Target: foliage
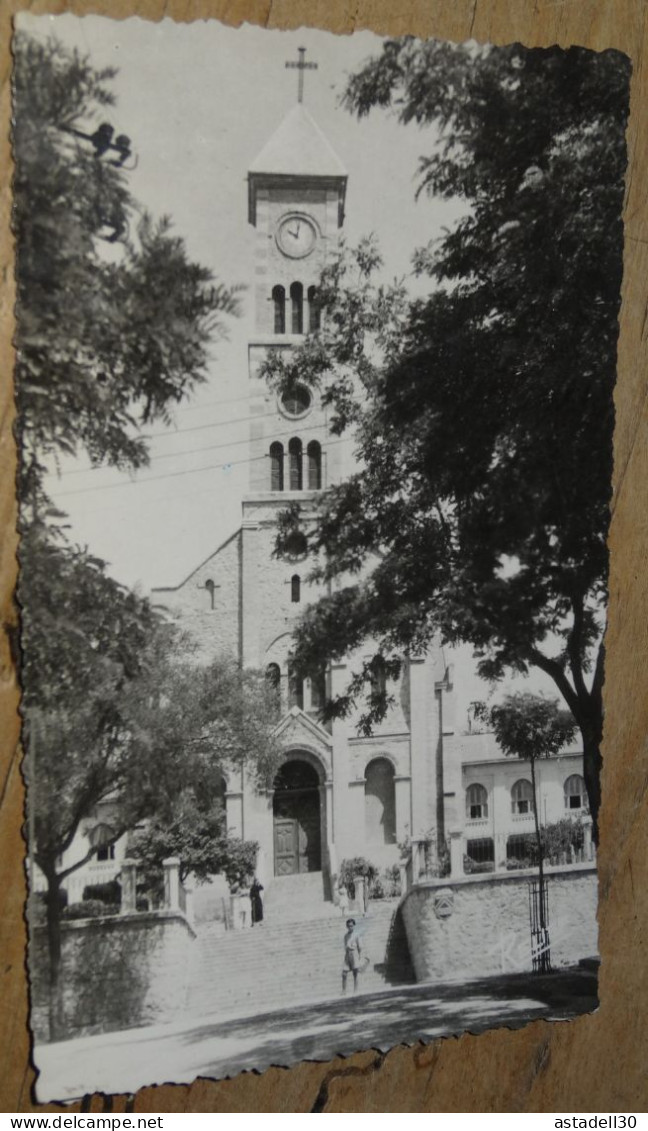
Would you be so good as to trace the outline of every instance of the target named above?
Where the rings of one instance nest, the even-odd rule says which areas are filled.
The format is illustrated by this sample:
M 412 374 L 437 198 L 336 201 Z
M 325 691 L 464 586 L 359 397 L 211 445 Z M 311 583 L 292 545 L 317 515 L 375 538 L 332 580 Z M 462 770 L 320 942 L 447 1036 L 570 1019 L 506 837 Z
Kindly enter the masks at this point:
M 62 912 L 62 917 L 65 921 L 70 920 L 89 919 L 117 915 L 119 912 L 119 903 L 110 904 L 100 899 L 84 899 L 85 900 L 68 905 Z
M 378 875 L 379 869 L 364 857 L 359 856 L 351 858 L 344 859 L 339 866 L 339 877 L 350 892 L 353 890 L 354 880 L 359 876 L 363 876 L 368 881 L 369 889 Z
M 265 371 L 280 388 L 299 380 L 321 391 L 337 433 L 352 427 L 361 470 L 327 492 L 318 521 L 306 530 L 317 580 L 330 583 L 328 595 L 305 611 L 297 632 L 294 662 L 302 675 L 312 674 L 325 655 L 334 661 L 369 642 L 397 675 L 403 655 L 421 655 L 438 633 L 446 643 L 471 643 L 482 675 L 491 679 L 537 667 L 552 678 L 580 726 L 584 744 L 586 779 L 593 815 L 598 811 L 603 668 L 602 611 L 607 595 L 607 535 L 612 465 L 613 391 L 622 263 L 622 215 L 629 62 L 617 53 L 464 46 L 407 39 L 389 42 L 348 84 L 347 106 L 361 116 L 377 106 L 390 108 L 403 121 L 430 124 L 432 153 L 421 159 L 419 192 L 466 201 L 465 218 L 415 255 L 415 270 L 428 295 L 411 301 L 400 283 L 378 284 L 379 253 L 369 241 L 327 267 L 321 284 L 322 330 L 291 354 L 276 350 Z M 360 728 L 367 731 L 389 709 L 389 696 L 372 693 L 372 661 L 363 662 L 327 712 L 345 716 L 365 696 Z M 278 545 L 299 524 L 300 512 L 294 506 L 285 516 Z
M 499 745 L 506 755 L 512 755 L 532 763 L 538 758 L 556 755 L 573 739 L 576 731 L 576 723 L 571 713 L 560 708 L 557 701 L 529 693 L 521 692 L 505 697 L 502 703 L 481 711 L 480 715 L 486 713 L 492 726 Z
M 136 468 L 148 463 L 146 442 L 137 432 L 138 424 L 167 417 L 168 409 L 204 380 L 210 340 L 224 329 L 223 316 L 237 312 L 236 293 L 214 280 L 210 271 L 188 259 L 182 239 L 172 234 L 168 218 L 156 223 L 133 200 L 127 188 L 127 172 L 73 132 L 91 133 L 115 102 L 110 86 L 115 70 L 94 71 L 88 59 L 51 40 L 44 44 L 20 32 L 14 39 L 14 156 L 17 164 L 14 182 L 18 329 L 16 375 L 22 457 L 20 472 L 21 498 L 32 500 L 43 480 L 45 457 L 85 451 L 93 462 Z
M 115 811 L 115 839 L 147 817 L 169 822 L 184 788 L 195 790 L 206 808 L 220 792 L 224 765 L 247 765 L 252 778 L 266 785 L 275 772 L 279 755 L 271 732 L 278 712 L 263 676 L 253 671 L 242 673 L 232 661 L 217 660 L 207 667 L 197 667 L 183 649 L 184 643 L 169 625 L 162 623 L 147 600 L 127 591 L 106 574 L 103 564 L 85 552 L 66 545 L 58 546 L 45 538 L 40 552 L 30 556 L 30 568 L 23 571 L 20 596 L 23 603 L 24 707 L 30 738 L 26 773 L 35 807 L 35 860 L 47 876 L 57 874 L 61 879 L 96 854 L 97 847 L 89 844 L 86 856 L 62 871 L 56 862 L 78 833 L 80 821 L 109 797 Z M 26 533 L 28 545 L 40 536 L 37 527 Z
M 117 880 L 112 880 L 107 882 L 90 884 L 84 887 L 82 897 L 84 902 L 90 900 L 103 902 L 104 904 L 121 905 L 121 886 Z
M 581 853 L 584 846 L 584 829 L 581 819 L 572 820 L 567 818 L 540 827 L 540 836 L 542 859 L 552 864 L 559 864 L 572 855 Z M 538 847 L 535 834 L 521 834 L 516 837 L 520 848 L 519 856 L 507 858 L 507 868 L 517 868 L 538 866 Z
M 400 871 L 398 865 L 394 865 L 384 869 L 382 873 L 378 874 L 370 885 L 369 890 L 369 899 L 398 898 L 401 894 L 401 886 Z
M 218 873 L 224 874 L 230 885 L 245 883 L 254 876 L 259 844 L 228 835 L 225 824 L 225 815 L 221 805 L 217 803 L 207 808 L 201 790 L 189 787 L 176 801 L 168 818 L 151 820 L 144 829 L 136 830 L 129 839 L 128 855 L 141 862 L 137 872 L 147 890 L 159 893 L 164 859 L 175 856 L 180 859 L 180 876 L 183 881 L 191 872 L 199 883 Z
M 493 872 L 495 868 L 494 861 L 477 861 L 472 858 L 468 854 L 464 854 L 463 861 L 463 870 L 465 875 L 474 874 L 483 874 Z

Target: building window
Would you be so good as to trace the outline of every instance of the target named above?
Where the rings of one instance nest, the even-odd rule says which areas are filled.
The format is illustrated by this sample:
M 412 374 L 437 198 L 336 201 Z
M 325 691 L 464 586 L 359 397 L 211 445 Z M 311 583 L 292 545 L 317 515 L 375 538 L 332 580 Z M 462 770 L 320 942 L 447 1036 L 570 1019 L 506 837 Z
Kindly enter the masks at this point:
M 303 711 L 304 705 L 304 691 L 303 680 L 297 675 L 292 664 L 289 664 L 288 673 L 288 690 L 289 708 L 296 706 Z
M 316 441 L 311 441 L 307 447 L 308 473 L 308 490 L 320 490 L 322 483 L 322 477 L 321 472 L 322 464 L 321 445 Z
M 317 332 L 321 327 L 321 310 L 319 301 L 317 288 L 311 285 L 308 289 L 307 294 L 309 321 L 309 332 Z
M 579 775 L 571 775 L 566 780 L 564 784 L 564 800 L 566 809 L 575 811 L 587 810 L 587 802 L 585 782 L 583 777 Z
M 208 578 L 205 582 L 205 588 L 208 592 L 210 596 L 210 606 L 213 611 L 214 607 L 215 589 L 215 584 L 212 578 Z
M 365 833 L 367 844 L 378 845 L 396 843 L 395 795 L 394 767 L 387 758 L 376 758 L 367 765 L 365 776 Z
M 494 843 L 493 838 L 475 838 L 466 840 L 466 855 L 471 863 L 467 864 L 464 861 L 464 871 L 469 874 L 472 872 L 486 872 L 494 870 Z
M 327 695 L 326 682 L 326 671 L 323 667 L 320 672 L 311 678 L 310 683 L 310 698 L 311 710 L 316 711 L 320 711 L 325 705 Z
M 531 782 L 526 779 L 519 779 L 513 786 L 511 791 L 512 805 L 512 813 L 515 815 L 523 815 L 532 814 L 534 810 L 534 805 L 533 788 Z
M 370 679 L 372 697 L 383 697 L 386 693 L 386 687 L 387 681 L 384 660 L 382 656 L 375 656 L 370 663 L 371 674 Z
M 478 820 L 488 818 L 488 795 L 485 787 L 478 783 L 474 783 L 469 786 L 466 791 L 466 816 L 468 820 Z
M 308 547 L 307 540 L 303 531 L 293 530 L 285 538 L 282 556 L 287 559 L 295 561 L 303 559 L 306 555 Z
M 115 856 L 115 831 L 109 824 L 99 824 L 91 832 L 90 837 L 92 846 L 97 849 L 96 856 L 97 861 L 104 862 L 114 860 Z
M 271 491 L 283 491 L 284 487 L 284 452 L 283 445 L 278 442 L 274 442 L 270 448 L 271 476 Z
M 301 283 L 295 282 L 290 286 L 291 314 L 291 330 L 293 334 L 303 334 L 303 288 Z
M 538 855 L 533 836 L 528 834 L 524 835 L 512 835 L 507 838 L 506 853 L 507 867 L 512 868 L 521 868 L 534 866 L 537 862 Z
M 271 663 L 266 666 L 265 676 L 267 684 L 276 702 L 280 703 L 281 687 L 281 677 L 280 668 L 277 663 Z
M 296 574 L 291 577 L 291 603 L 300 603 L 300 594 L 301 584 L 299 575 Z
M 312 398 L 309 390 L 304 385 L 296 384 L 288 391 L 283 396 L 281 402 L 283 408 L 286 414 L 295 417 L 303 416 L 307 412 L 310 407 Z
M 301 440 L 297 438 L 292 438 L 289 443 L 289 489 L 292 491 L 302 489 L 302 444 Z
M 283 286 L 275 286 L 272 291 L 272 297 L 274 316 L 274 331 L 277 335 L 285 333 L 285 291 Z

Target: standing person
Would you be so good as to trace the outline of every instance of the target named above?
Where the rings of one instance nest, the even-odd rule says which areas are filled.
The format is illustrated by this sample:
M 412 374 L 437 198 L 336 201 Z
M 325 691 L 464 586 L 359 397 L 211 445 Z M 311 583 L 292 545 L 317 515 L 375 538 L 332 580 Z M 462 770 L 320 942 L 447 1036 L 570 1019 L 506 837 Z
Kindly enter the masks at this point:
M 341 876 L 339 877 L 337 888 L 338 902 L 338 906 L 343 916 L 346 916 L 349 906 L 349 901 L 347 888 Z
M 263 901 L 260 893 L 264 890 L 263 886 L 255 875 L 249 892 L 251 904 L 251 918 L 252 926 L 263 921 Z
M 344 958 L 342 974 L 342 993 L 346 993 L 347 978 L 350 970 L 353 975 L 353 992 L 357 992 L 358 980 L 358 974 L 361 967 L 361 950 L 360 939 L 355 930 L 356 922 L 352 917 L 346 921 L 346 931 L 344 937 Z

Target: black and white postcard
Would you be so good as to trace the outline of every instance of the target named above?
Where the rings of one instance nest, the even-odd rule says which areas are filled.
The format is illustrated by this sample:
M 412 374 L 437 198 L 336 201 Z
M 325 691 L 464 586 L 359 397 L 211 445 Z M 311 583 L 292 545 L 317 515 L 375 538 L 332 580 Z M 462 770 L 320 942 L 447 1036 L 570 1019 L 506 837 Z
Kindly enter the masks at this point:
M 14 122 L 21 615 L 31 1020 L 39 1102 L 231 1074 L 541 1019 L 568 1019 L 597 1008 L 597 856 L 616 351 L 621 285 L 629 62 L 621 53 L 327 33 L 20 13 L 14 24 Z

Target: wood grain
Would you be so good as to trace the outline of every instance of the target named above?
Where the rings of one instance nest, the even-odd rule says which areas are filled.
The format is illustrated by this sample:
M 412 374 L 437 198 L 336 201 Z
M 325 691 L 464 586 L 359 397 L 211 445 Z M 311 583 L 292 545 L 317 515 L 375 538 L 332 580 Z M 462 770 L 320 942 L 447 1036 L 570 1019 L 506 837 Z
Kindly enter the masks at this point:
M 31 4 L 0 0 L 0 147 L 0 466 L 2 473 L 0 579 L 6 629 L 0 650 L 0 1111 L 55 1111 L 57 1106 L 32 1104 L 24 946 L 23 798 L 17 744 L 19 733 L 17 678 L 11 654 L 17 616 L 13 599 L 16 569 L 11 349 L 13 290 L 10 209 L 9 83 L 11 18 L 14 11 L 95 13 L 121 18 L 134 14 L 154 21 L 166 16 L 182 21 L 216 16 L 233 25 L 246 21 L 270 27 L 316 26 L 347 34 L 366 27 L 383 34 L 411 34 L 539 45 L 578 43 L 598 50 L 615 46 L 634 61 L 627 186 L 625 270 L 616 398 L 615 487 L 611 533 L 611 598 L 605 695 L 606 715 L 600 861 L 601 1005 L 598 1013 L 567 1023 L 536 1023 L 516 1033 L 505 1030 L 394 1050 L 384 1058 L 371 1051 L 325 1065 L 308 1063 L 226 1081 L 143 1089 L 134 1097 L 93 1097 L 67 1110 L 259 1112 L 560 1111 L 643 1112 L 648 1096 L 648 990 L 644 936 L 648 927 L 648 698 L 647 690 L 648 558 L 648 429 L 646 339 L 648 316 L 648 93 L 645 67 L 647 0 L 352 0 L 95 0 L 40 0 Z

